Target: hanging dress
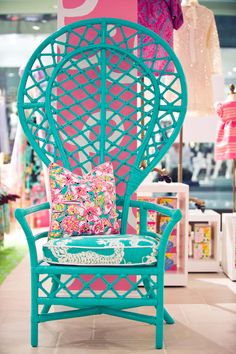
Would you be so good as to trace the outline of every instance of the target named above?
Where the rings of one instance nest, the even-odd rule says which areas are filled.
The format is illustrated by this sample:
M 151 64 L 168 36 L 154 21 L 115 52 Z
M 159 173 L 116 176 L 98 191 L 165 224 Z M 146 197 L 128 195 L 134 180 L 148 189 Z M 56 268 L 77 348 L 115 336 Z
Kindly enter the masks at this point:
M 163 39 L 173 48 L 173 29 L 179 29 L 183 22 L 183 18 L 180 0 L 138 0 L 138 23 L 148 28 L 153 31 L 157 34 Z M 165 57 L 167 55 L 162 47 L 158 49 L 155 44 L 147 44 L 153 41 L 149 36 L 145 35 L 142 39 L 138 37 L 138 43 L 140 47 L 141 41 L 144 45 L 142 54 L 144 59 L 153 59 L 154 57 L 161 58 Z M 162 70 L 166 63 L 163 59 L 155 63 L 154 69 Z M 173 72 L 173 65 L 169 65 L 166 71 Z
M 182 65 L 185 73 L 188 91 L 188 110 L 194 112 L 199 115 L 206 115 L 214 113 L 213 91 L 212 82 L 212 75 L 218 75 L 222 73 L 220 48 L 218 35 L 213 12 L 208 8 L 197 3 L 193 3 L 182 7 L 184 19 L 184 24 L 179 30 L 174 32 L 174 50 Z
M 223 160 L 236 159 L 236 101 L 230 101 L 228 102 L 216 103 L 216 110 L 217 114 L 220 119 L 219 125 L 218 126 L 215 147 L 215 160 Z

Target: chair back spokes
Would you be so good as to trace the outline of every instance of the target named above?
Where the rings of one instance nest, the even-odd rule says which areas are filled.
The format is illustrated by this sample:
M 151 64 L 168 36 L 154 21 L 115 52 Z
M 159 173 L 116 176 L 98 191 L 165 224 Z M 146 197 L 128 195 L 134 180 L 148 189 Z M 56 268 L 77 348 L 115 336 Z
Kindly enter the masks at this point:
M 56 162 L 71 170 L 81 174 L 88 172 L 92 167 L 105 161 L 112 161 L 116 178 L 118 196 L 132 193 L 162 158 L 176 138 L 183 123 L 187 104 L 185 79 L 180 63 L 167 43 L 154 33 L 139 25 L 123 20 L 103 18 L 78 22 L 64 27 L 47 38 L 33 54 L 26 67 L 20 85 L 18 103 L 20 121 L 29 141 L 43 162 L 47 165 L 52 161 Z M 147 48 L 151 44 L 153 52 L 151 57 L 147 58 Z M 140 168 L 144 160 L 146 169 Z

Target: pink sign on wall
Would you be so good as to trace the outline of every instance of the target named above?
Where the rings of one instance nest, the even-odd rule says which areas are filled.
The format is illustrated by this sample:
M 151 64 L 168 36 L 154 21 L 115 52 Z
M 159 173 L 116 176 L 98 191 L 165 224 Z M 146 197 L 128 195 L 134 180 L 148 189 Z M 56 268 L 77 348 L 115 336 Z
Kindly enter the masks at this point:
M 59 0 L 58 17 L 58 29 L 66 25 L 82 20 L 93 18 L 99 18 L 103 17 L 118 18 L 137 22 L 137 0 L 118 0 L 114 1 L 110 0 Z M 129 218 L 129 223 L 128 232 L 132 233 L 136 233 L 136 219 L 134 213 L 131 211 Z M 124 190 L 124 186 L 121 182 L 117 187 L 117 194 L 122 195 Z M 117 289 L 126 289 L 130 286 L 120 281 L 117 285 Z M 96 284 L 93 284 L 96 289 L 102 289 L 105 285 L 96 280 Z M 93 102 L 88 100 L 85 109 L 91 112 Z M 80 287 L 79 282 L 74 282 L 71 286 L 71 291 Z M 126 114 L 130 114 L 130 107 L 125 107 L 126 112 L 122 110 L 122 115 Z M 78 105 L 76 113 L 78 116 L 85 113 L 81 112 L 81 108 Z M 81 98 L 86 93 L 77 91 L 79 101 Z M 68 104 L 69 97 L 64 96 L 63 104 Z M 113 118 L 115 123 L 120 123 L 115 121 L 121 119 L 118 115 Z M 78 124 L 77 128 L 82 129 L 84 128 L 78 120 Z M 68 144 L 68 149 L 73 151 L 73 145 Z M 78 156 L 79 161 L 83 162 L 83 155 Z M 124 170 L 120 169 L 118 173 L 125 174 L 125 165 Z M 120 144 L 126 145 L 124 136 Z M 113 94 L 120 94 L 115 92 L 116 88 L 113 84 Z M 92 156 L 94 151 L 85 151 Z M 132 142 L 134 151 L 136 148 L 136 144 Z M 115 147 L 111 155 L 116 154 Z M 119 35 L 119 33 L 114 33 L 114 38 Z M 88 276 L 83 277 L 88 281 L 90 280 Z M 76 38 L 71 37 L 70 41 L 76 40 Z M 107 88 L 111 84 L 107 81 Z M 126 130 L 125 123 L 122 129 Z M 100 112 L 94 112 L 94 114 L 100 114 Z M 93 166 L 87 166 L 89 170 Z M 135 45 L 132 42 L 128 45 Z M 63 80 L 63 77 L 60 77 L 59 80 Z M 95 79 L 91 75 L 91 80 Z M 114 111 L 116 107 L 111 107 Z M 84 142 L 80 141 L 80 146 Z M 127 82 L 127 86 L 131 84 Z M 127 91 L 126 95 L 130 95 Z M 70 119 L 69 115 L 66 119 Z M 81 170 L 76 172 L 81 173 Z M 67 89 L 71 89 L 68 86 Z M 113 168 L 116 168 L 115 164 Z M 109 112 L 107 112 L 108 116 Z
M 137 23 L 137 0 L 74 0 L 59 0 L 58 19 L 58 28 L 60 28 L 67 24 L 86 19 L 91 18 L 110 17 L 123 19 L 132 21 Z

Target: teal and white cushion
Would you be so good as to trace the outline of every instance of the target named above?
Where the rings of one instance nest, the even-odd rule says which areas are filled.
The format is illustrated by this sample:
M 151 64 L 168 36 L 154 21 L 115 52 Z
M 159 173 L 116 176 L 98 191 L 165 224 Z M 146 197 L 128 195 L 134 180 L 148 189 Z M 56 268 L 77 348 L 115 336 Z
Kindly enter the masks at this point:
M 126 234 L 124 235 L 118 235 L 80 236 L 68 237 L 57 239 L 51 239 L 43 246 L 44 260 L 50 264 L 78 265 L 79 266 L 107 266 L 152 265 L 157 262 L 158 244 L 160 242 L 152 237 L 143 235 L 136 235 Z

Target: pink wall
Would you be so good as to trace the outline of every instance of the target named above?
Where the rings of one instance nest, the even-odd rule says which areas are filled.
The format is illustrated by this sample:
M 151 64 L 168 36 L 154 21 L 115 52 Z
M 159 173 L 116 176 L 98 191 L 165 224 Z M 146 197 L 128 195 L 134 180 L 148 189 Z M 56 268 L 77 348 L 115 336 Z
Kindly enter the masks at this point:
M 90 18 L 109 17 L 119 18 L 132 21 L 137 23 L 137 0 L 70 0 L 59 0 L 58 17 L 58 29 L 65 25 L 81 20 Z M 136 226 L 136 220 L 135 216 L 132 211 L 129 220 L 129 225 L 128 232 L 135 232 Z M 119 282 L 116 287 L 118 289 L 125 289 L 129 288 L 129 284 L 123 282 Z M 103 283 L 97 280 L 95 284 L 94 283 L 94 288 L 98 289 L 102 289 L 105 285 Z M 71 286 L 71 290 L 74 290 L 80 287 L 79 282 L 74 282 Z M 86 279 L 89 280 L 89 278 L 85 276 Z M 119 195 L 119 188 L 117 191 Z M 134 150 L 136 147 L 134 144 Z M 120 188 L 124 188 L 121 185 Z

